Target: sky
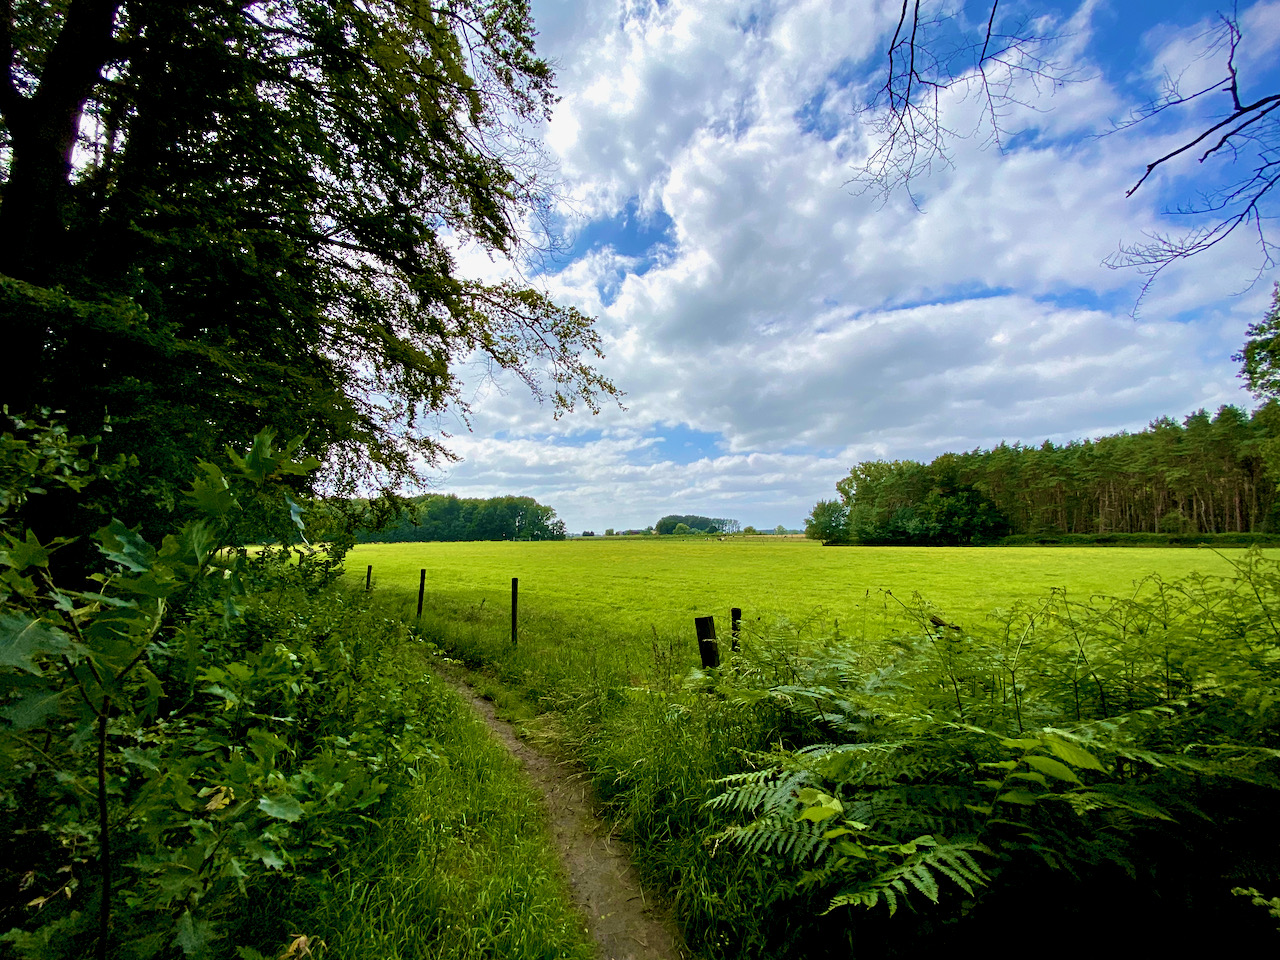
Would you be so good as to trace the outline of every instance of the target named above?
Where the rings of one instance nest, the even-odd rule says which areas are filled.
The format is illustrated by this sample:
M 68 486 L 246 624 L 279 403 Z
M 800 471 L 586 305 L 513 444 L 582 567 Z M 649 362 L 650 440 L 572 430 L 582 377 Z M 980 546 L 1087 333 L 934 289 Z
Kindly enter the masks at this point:
M 557 420 L 514 380 L 476 376 L 467 381 L 471 417 L 438 422 L 459 461 L 433 473 L 433 489 L 469 497 L 523 494 L 555 508 L 571 533 L 646 527 L 668 513 L 727 517 L 761 528 L 799 528 L 817 500 L 835 498 L 835 483 L 861 460 L 931 459 L 943 452 L 1098 437 L 1225 404 L 1253 407 L 1231 358 L 1269 306 L 1274 271 L 1263 270 L 1255 236 L 1245 231 L 1161 274 L 1142 297 L 1143 276 L 1102 263 L 1122 245 L 1180 229 L 1189 219 L 1171 213 L 1231 167 L 1184 158 L 1125 198 L 1149 162 L 1178 143 L 1198 118 L 1187 110 L 1108 134 L 1176 78 L 1185 91 L 1225 75 L 1225 55 L 1204 48 L 1222 4 L 1192 0 L 1004 0 L 1000 11 L 1025 16 L 1056 40 L 1050 50 L 1068 83 L 1018 83 L 1001 148 L 989 145 L 976 97 L 944 96 L 944 123 L 967 136 L 953 141 L 952 163 L 888 196 L 861 190 L 854 176 L 875 142 L 858 109 L 879 75 L 900 4 L 887 0 L 532 0 L 539 52 L 555 63 L 560 102 L 540 134 L 557 183 L 552 215 L 562 250 L 514 266 L 471 247 L 458 252 L 461 271 L 487 280 L 517 275 L 595 318 L 606 356 L 598 366 L 626 395 L 594 416 L 583 408 Z M 1236 59 L 1244 99 L 1280 90 L 1280 0 L 1242 1 L 1237 10 L 1244 37 Z M 1226 95 L 1213 94 L 1198 119 L 1227 105 Z

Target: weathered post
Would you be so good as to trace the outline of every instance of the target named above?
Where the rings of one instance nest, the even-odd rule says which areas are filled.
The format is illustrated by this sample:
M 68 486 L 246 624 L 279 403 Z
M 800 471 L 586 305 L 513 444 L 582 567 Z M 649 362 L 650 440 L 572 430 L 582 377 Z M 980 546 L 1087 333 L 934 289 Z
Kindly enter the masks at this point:
M 739 648 L 741 616 L 742 612 L 740 608 L 735 607 L 731 609 L 731 649 L 736 652 Z
M 372 569 L 372 565 L 368 565 L 367 569 L 366 578 L 366 592 L 369 592 L 371 589 Z
M 518 578 L 513 577 L 511 581 L 511 643 L 513 647 L 517 645 L 517 620 L 518 598 Z
M 426 568 L 420 569 L 420 579 L 418 595 L 417 610 L 417 618 L 420 620 L 422 614 L 424 598 Z
M 720 664 L 719 650 L 713 616 L 695 617 L 695 627 L 703 668 L 717 668 Z

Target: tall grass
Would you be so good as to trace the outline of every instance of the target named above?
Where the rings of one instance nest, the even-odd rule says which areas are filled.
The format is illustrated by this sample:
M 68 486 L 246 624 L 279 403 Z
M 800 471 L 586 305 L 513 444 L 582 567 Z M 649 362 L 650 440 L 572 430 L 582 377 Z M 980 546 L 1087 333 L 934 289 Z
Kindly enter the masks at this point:
M 324 941 L 328 956 L 460 960 L 500 957 L 512 960 L 587 960 L 595 955 L 591 939 L 571 902 L 536 792 L 520 777 L 517 763 L 491 736 L 472 710 L 428 668 L 429 649 L 416 644 L 400 657 L 402 668 L 419 672 L 426 689 L 416 712 L 425 737 L 407 783 L 392 796 L 328 875 L 309 877 L 289 887 L 266 890 L 256 899 L 260 917 L 245 917 L 248 927 L 269 920 L 279 929 L 281 915 L 288 917 L 288 928 Z
M 718 673 L 695 669 L 693 639 L 651 628 L 646 635 L 552 609 L 523 621 L 519 645 L 510 645 L 505 609 L 479 603 L 443 605 L 422 617 L 421 634 L 446 648 L 478 672 L 481 681 L 530 717 L 529 726 L 587 764 L 597 794 L 633 844 L 638 867 L 649 884 L 671 900 L 690 946 L 709 958 L 892 955 L 905 945 L 952 943 L 947 937 L 992 937 L 1015 918 L 1020 938 L 1054 918 L 1086 924 L 1090 916 L 1184 916 L 1161 901 L 1165 880 L 1175 877 L 1170 895 L 1236 918 L 1247 902 L 1223 906 L 1231 878 L 1172 873 L 1169 859 L 1128 879 L 1125 867 L 1087 862 L 1117 844 L 1071 839 L 1071 816 L 1050 823 L 1051 840 L 1010 845 L 1004 876 L 1021 879 L 983 900 L 979 926 L 966 920 L 966 897 L 953 894 L 941 910 L 922 899 L 891 917 L 881 893 L 831 909 L 841 872 L 827 863 L 806 862 L 788 845 L 734 843 L 733 825 L 744 826 L 750 795 L 738 807 L 725 807 L 722 796 L 734 777 L 760 772 L 762 789 L 784 808 L 783 833 L 796 834 L 789 824 L 806 809 L 786 758 L 791 751 L 822 742 L 857 743 L 873 715 L 902 716 L 899 740 L 918 727 L 925 739 L 907 749 L 925 759 L 917 771 L 905 754 L 901 773 L 907 793 L 923 777 L 919 816 L 943 823 L 929 796 L 931 776 L 958 782 L 965 802 L 982 805 L 987 787 L 964 786 L 991 776 L 967 743 L 987 734 L 963 732 L 953 757 L 940 759 L 927 748 L 953 725 L 973 724 L 965 700 L 956 718 L 943 714 L 958 690 L 965 696 L 991 697 L 993 688 L 1009 701 L 1015 741 L 1022 722 L 1031 738 L 1040 730 L 1090 719 L 1034 714 L 1031 707 L 1049 709 L 1041 676 L 1063 669 L 1009 653 L 1017 648 L 1029 611 L 1045 610 L 1048 590 L 1038 605 L 1024 605 L 991 619 L 965 615 L 962 630 L 954 629 L 950 608 L 892 601 L 902 613 L 899 638 L 867 636 L 842 620 L 839 637 L 815 621 L 746 623 L 742 651 Z M 1241 797 L 1271 796 L 1276 701 L 1274 633 L 1262 628 L 1280 603 L 1280 576 L 1259 555 L 1234 567 L 1230 558 L 1198 553 L 1229 576 L 1136 587 L 1125 581 L 1116 600 L 1092 602 L 1086 590 L 1057 591 L 1059 635 L 1087 658 L 1098 679 L 1119 685 L 1132 719 L 1108 714 L 1096 736 L 1109 745 L 1107 724 L 1161 738 L 1186 727 L 1157 725 L 1150 710 L 1176 711 L 1178 717 L 1202 708 L 1182 694 L 1171 659 L 1155 648 L 1155 625 L 1179 650 L 1202 651 L 1209 677 L 1238 669 L 1244 649 L 1259 662 L 1254 699 L 1238 709 L 1263 713 L 1229 721 L 1241 730 L 1262 730 L 1262 740 L 1240 741 L 1256 764 L 1221 781 L 1247 783 Z M 1118 800 L 1107 829 L 1122 837 L 1129 820 L 1144 820 L 1133 849 L 1141 860 L 1162 847 L 1197 843 L 1194 815 L 1176 811 L 1177 828 L 1165 832 L 1159 815 L 1126 813 Z M 1096 747 L 1123 789 L 1146 789 L 1132 780 L 1144 770 L 1170 764 L 1168 742 Z M 823 798 L 843 797 L 853 766 L 831 780 L 810 774 L 808 801 L 820 821 Z M 1280 890 L 1280 877 L 1268 873 L 1278 860 L 1269 854 L 1237 872 L 1268 898 Z M 1016 774 L 1037 774 L 1038 746 L 1009 747 Z M 1221 728 L 1231 715 L 1232 696 L 1215 696 L 1204 721 Z M 891 867 L 911 846 L 891 837 L 877 853 Z M 1090 878 L 1104 877 L 1110 903 L 1089 906 Z M 1213 786 L 1202 810 L 1228 811 L 1233 808 Z M 1216 836 L 1246 837 L 1258 822 L 1231 826 Z M 1160 702 L 1139 702 L 1130 691 L 1159 687 Z M 963 636 L 966 661 L 962 677 L 955 652 L 942 657 Z M 969 870 L 959 852 L 936 869 Z M 1216 863 L 1212 851 L 1197 850 L 1187 863 Z M 868 707 L 862 685 L 875 683 L 877 700 Z M 1176 610 L 1167 599 L 1180 591 L 1189 600 Z M 1177 943 L 1181 930 L 1164 931 L 1159 940 Z M 1173 785 L 1172 774 L 1155 773 L 1153 782 Z M 1093 770 L 1076 772 L 1087 783 L 1102 776 Z

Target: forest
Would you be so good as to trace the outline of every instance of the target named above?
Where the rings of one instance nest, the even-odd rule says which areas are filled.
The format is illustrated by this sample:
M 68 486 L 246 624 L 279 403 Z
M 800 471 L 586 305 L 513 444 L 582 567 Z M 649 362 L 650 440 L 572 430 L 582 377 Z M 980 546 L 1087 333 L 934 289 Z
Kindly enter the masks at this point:
M 452 495 L 429 495 L 410 499 L 392 520 L 375 528 L 361 526 L 356 533 L 357 542 L 401 542 L 503 540 L 561 540 L 567 537 L 563 521 L 556 517 L 555 510 L 528 497 L 507 496 L 484 499 L 462 498 Z
M 1280 407 L 1272 400 L 1251 413 L 1225 404 L 1212 416 L 1200 409 L 1179 421 L 1163 416 L 1143 430 L 1056 445 L 1048 441 L 1037 447 L 1003 444 L 989 450 L 943 454 L 927 464 L 909 460 L 860 462 L 837 485 L 838 499 L 818 502 L 807 522 L 807 533 L 817 540 L 874 544 L 976 544 L 1055 535 L 1271 533 L 1277 530 L 1276 466 L 1280 465 Z

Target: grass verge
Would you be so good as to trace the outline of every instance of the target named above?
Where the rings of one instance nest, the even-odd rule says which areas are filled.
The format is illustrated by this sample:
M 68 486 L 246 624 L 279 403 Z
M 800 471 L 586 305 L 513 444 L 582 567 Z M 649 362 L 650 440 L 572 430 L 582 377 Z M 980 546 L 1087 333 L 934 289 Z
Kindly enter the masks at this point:
M 405 785 L 382 804 L 379 816 L 346 849 L 338 865 L 327 874 L 298 878 L 288 889 L 253 898 L 258 913 L 278 926 L 282 912 L 291 930 L 325 943 L 328 956 L 462 960 L 497 957 L 513 960 L 590 960 L 595 954 L 581 918 L 573 908 L 549 836 L 539 798 L 519 774 L 518 766 L 458 695 L 438 678 L 429 675 L 418 713 L 428 738 Z M 425 672 L 428 652 L 410 652 Z

